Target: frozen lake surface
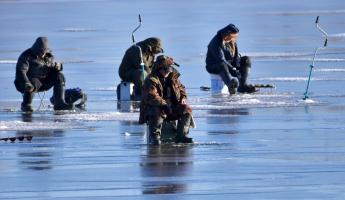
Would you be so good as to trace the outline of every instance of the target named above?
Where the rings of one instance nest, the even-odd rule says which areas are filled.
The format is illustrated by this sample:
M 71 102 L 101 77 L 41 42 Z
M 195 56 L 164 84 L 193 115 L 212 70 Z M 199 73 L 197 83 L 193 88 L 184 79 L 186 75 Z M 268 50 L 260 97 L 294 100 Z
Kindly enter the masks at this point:
M 32 141 L 0 142 L 0 199 L 74 199 L 239 199 L 345 199 L 345 89 L 345 3 L 341 0 L 325 1 L 321 0 L 277 1 L 273 0 L 197 1 L 117 1 L 41 0 L 13 1 L 1 0 L 0 8 L 0 137 L 33 136 Z M 124 52 L 131 44 L 130 33 L 137 24 L 138 12 L 143 16 L 143 26 L 135 36 L 139 40 L 155 35 L 162 39 L 165 51 L 180 64 L 181 79 L 187 88 L 197 127 L 191 130 L 191 135 L 196 141 L 195 145 L 150 147 L 146 145 L 146 127 L 137 124 L 138 110 L 129 105 L 117 103 L 115 89 L 119 79 L 117 71 Z M 68 88 L 80 87 L 88 93 L 87 112 L 54 115 L 48 103 L 51 91 L 46 93 L 44 102 L 45 107 L 31 116 L 26 116 L 19 113 L 21 96 L 15 89 L 13 84 L 16 60 L 22 51 L 31 46 L 35 39 L 42 35 L 48 36 L 55 55 L 63 64 Z M 253 65 L 250 82 L 275 84 L 276 89 L 263 89 L 256 95 L 214 96 L 209 92 L 201 91 L 199 86 L 210 86 L 210 78 L 204 67 L 206 46 L 217 30 L 229 23 L 236 23 L 240 29 L 239 47 L 242 54 L 252 56 Z M 309 67 L 315 47 L 322 45 L 324 39 L 315 27 L 314 20 L 320 14 L 320 25 L 330 33 L 328 48 L 318 54 L 311 84 L 310 101 L 301 101 L 305 88 Z M 36 95 L 33 107 L 38 108 L 40 99 Z

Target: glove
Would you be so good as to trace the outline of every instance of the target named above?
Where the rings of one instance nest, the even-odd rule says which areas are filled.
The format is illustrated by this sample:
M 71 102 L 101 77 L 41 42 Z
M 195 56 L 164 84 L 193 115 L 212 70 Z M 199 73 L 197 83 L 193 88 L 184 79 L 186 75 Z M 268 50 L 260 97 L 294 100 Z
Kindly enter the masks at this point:
M 161 106 L 162 111 L 166 114 L 168 114 L 172 113 L 172 110 L 170 106 L 166 104 Z
M 61 71 L 63 69 L 63 65 L 60 63 L 55 62 L 54 67 L 57 71 Z
M 34 87 L 30 82 L 26 82 L 28 83 L 25 83 L 25 87 L 24 87 L 26 92 L 33 92 L 34 91 Z
M 241 78 L 241 72 L 240 74 L 239 70 L 235 70 L 236 77 L 239 79 Z

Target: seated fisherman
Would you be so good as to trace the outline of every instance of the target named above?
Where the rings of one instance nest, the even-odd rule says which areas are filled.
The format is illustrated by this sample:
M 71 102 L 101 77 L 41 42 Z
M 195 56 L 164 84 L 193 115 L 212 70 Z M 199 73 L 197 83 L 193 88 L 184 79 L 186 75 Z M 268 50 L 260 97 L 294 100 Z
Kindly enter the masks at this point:
M 222 29 L 217 32 L 217 33 L 209 43 L 208 48 L 206 59 L 206 70 L 211 74 L 215 74 L 220 75 L 225 85 L 227 85 L 230 94 L 235 94 L 237 91 L 241 93 L 252 93 L 258 90 L 252 85 L 247 84 L 247 81 L 251 64 L 250 58 L 246 56 L 241 57 L 238 51 L 237 44 L 236 42 L 239 34 L 239 30 L 234 24 L 230 24 Z
M 177 127 L 177 135 L 175 139 L 175 143 L 193 143 L 192 138 L 187 137 L 191 123 L 192 117 L 192 109 L 187 104 L 187 96 L 184 85 L 179 80 L 180 74 L 173 68 L 174 62 L 172 58 L 162 55 L 158 56 L 151 73 L 145 80 L 143 87 L 143 94 L 140 107 L 140 115 L 139 124 L 147 123 L 149 126 L 149 143 L 153 145 L 158 145 L 162 142 L 160 141 L 162 125 L 164 120 L 169 121 L 173 121 L 178 120 Z
M 73 109 L 73 105 L 65 103 L 65 78 L 62 72 L 62 64 L 54 61 L 54 57 L 51 52 L 48 46 L 48 39 L 45 37 L 38 37 L 32 47 L 23 52 L 20 56 L 17 63 L 16 68 L 16 74 L 14 83 L 17 90 L 23 94 L 23 101 L 21 105 L 21 110 L 24 112 L 32 112 L 33 110 L 31 105 L 33 97 L 36 92 L 46 91 L 53 87 L 54 87 L 54 110 L 69 110 Z
M 119 68 L 119 75 L 122 81 L 134 83 L 135 86 L 134 95 L 137 99 L 140 99 L 143 85 L 145 77 L 150 74 L 154 63 L 155 55 L 160 54 L 158 53 L 163 53 L 162 44 L 161 39 L 153 37 L 152 38 L 148 38 L 131 46 L 125 53 Z M 142 63 L 145 66 L 141 66 Z

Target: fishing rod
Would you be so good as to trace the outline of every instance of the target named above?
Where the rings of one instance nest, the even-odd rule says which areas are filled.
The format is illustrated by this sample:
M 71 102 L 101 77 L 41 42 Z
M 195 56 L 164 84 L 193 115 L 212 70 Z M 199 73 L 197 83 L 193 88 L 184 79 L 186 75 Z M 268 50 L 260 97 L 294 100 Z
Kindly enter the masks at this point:
M 308 67 L 310 67 L 309 76 L 308 78 L 306 90 L 304 94 L 303 100 L 309 99 L 308 92 L 310 85 L 311 77 L 315 62 L 315 59 L 317 54 L 319 50 L 324 49 L 327 47 L 328 39 L 328 34 L 324 29 L 320 27 L 319 22 L 319 16 L 317 16 L 315 23 L 316 23 L 316 27 L 325 37 L 326 38 L 323 46 L 319 47 L 316 48 L 314 52 L 314 57 L 313 55 L 312 64 Z

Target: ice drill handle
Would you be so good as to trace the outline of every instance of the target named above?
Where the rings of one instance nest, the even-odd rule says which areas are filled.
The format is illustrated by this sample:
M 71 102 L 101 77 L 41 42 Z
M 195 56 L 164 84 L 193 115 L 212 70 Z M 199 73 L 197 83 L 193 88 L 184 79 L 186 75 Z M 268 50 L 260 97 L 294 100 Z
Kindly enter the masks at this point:
M 319 16 L 317 16 L 316 21 L 315 23 L 318 24 L 319 20 Z
M 324 48 L 325 46 L 326 48 L 328 41 L 327 37 L 324 44 Z

